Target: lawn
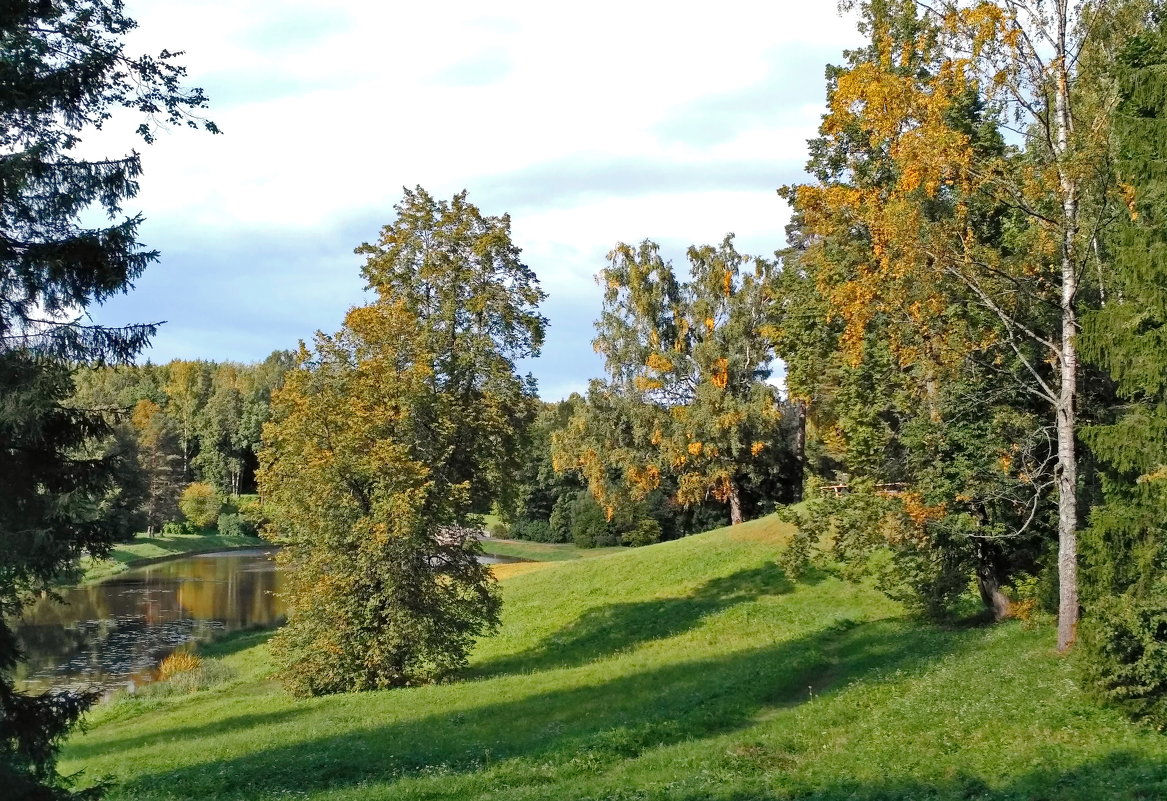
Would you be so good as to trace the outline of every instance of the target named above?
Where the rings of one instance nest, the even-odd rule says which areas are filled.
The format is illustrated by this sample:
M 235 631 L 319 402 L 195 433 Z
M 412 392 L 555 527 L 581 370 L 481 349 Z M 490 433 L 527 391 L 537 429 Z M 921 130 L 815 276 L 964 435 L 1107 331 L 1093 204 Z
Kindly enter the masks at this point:
M 483 550 L 489 554 L 540 561 L 564 561 L 603 556 L 628 550 L 622 547 L 579 548 L 572 544 L 550 544 L 517 540 L 487 538 L 482 540 Z
M 461 680 L 441 685 L 303 700 L 289 698 L 270 677 L 264 634 L 253 633 L 219 644 L 208 652 L 232 675 L 216 687 L 186 696 L 131 698 L 104 705 L 91 714 L 91 728 L 67 743 L 61 768 L 67 773 L 84 770 L 81 785 L 106 775 L 114 781 L 111 799 L 496 799 L 670 799 L 675 801 L 965 799 L 1147 799 L 1167 796 L 1167 739 L 1092 704 L 1074 686 L 1072 661 L 1055 655 L 1051 628 L 1014 623 L 991 627 L 942 629 L 913 622 L 880 594 L 822 571 L 792 582 L 772 560 L 789 530 L 772 517 L 745 525 L 606 556 L 532 566 L 503 580 L 504 620 L 499 633 L 481 642 Z

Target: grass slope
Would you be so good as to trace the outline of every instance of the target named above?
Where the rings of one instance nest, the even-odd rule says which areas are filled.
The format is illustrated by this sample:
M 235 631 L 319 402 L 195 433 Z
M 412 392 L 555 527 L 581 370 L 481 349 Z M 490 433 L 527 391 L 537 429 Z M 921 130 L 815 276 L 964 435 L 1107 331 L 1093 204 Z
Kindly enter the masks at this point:
M 63 771 L 85 770 L 85 783 L 106 774 L 116 782 L 112 799 L 539 799 L 671 799 L 675 801 L 770 799 L 952 799 L 1126 799 L 1167 797 L 1167 740 L 1090 704 L 1074 687 L 1069 662 L 1052 654 L 1052 632 L 1013 624 L 980 629 L 944 630 L 912 623 L 878 593 L 820 574 L 794 584 L 772 562 L 785 529 L 772 518 L 679 541 L 598 558 L 533 566 L 504 580 L 505 610 L 501 632 L 480 644 L 464 681 L 436 686 L 305 700 L 290 699 L 269 679 L 263 634 L 224 642 L 215 653 L 236 672 L 229 684 L 184 697 L 128 699 L 97 710 L 88 733 L 74 736 L 64 751 Z
M 120 573 L 139 562 L 202 551 L 251 547 L 267 547 L 271 545 L 258 537 L 222 535 L 212 529 L 198 533 L 148 536 L 144 533 L 139 534 L 130 542 L 117 545 L 112 551 L 109 558 L 102 560 L 86 559 L 82 561 L 80 583 L 92 583 Z
M 488 554 L 541 561 L 565 561 L 583 558 L 593 558 L 623 551 L 624 547 L 579 548 L 572 544 L 551 544 L 509 539 L 484 538 L 481 545 Z

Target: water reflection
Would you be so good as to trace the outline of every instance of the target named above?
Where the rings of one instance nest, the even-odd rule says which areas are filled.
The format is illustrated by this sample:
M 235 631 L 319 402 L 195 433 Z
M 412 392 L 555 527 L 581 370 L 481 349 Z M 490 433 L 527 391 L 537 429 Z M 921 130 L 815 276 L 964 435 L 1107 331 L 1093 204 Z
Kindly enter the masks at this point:
M 99 584 L 67 589 L 63 593 L 66 605 L 46 599 L 27 609 L 14 628 L 27 656 L 16 676 L 28 690 L 84 686 L 115 687 L 151 679 L 154 668 L 180 645 L 192 640 L 207 640 L 220 633 L 256 626 L 275 625 L 285 612 L 278 594 L 281 579 L 269 552 L 256 550 L 208 554 L 176 559 L 132 570 Z
M 178 647 L 193 640 L 207 641 L 219 634 L 252 627 L 276 625 L 286 612 L 278 593 L 282 578 L 269 549 L 213 553 L 177 558 L 128 571 L 102 583 L 62 590 L 65 605 L 48 599 L 29 607 L 13 627 L 27 658 L 18 666 L 16 677 L 24 689 L 33 691 L 82 687 L 116 688 L 151 681 L 160 662 Z M 479 559 L 487 564 L 523 561 L 486 554 Z

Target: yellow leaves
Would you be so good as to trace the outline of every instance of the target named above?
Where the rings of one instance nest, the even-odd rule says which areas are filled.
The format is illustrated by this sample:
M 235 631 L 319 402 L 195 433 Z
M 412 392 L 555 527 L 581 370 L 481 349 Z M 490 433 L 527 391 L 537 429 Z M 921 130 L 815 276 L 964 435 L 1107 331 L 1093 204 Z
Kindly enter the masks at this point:
M 660 429 L 656 428 L 653 432 L 650 438 L 650 443 L 655 446 L 659 446 L 663 439 L 663 435 Z
M 692 455 L 697 456 L 701 455 L 703 450 L 703 442 L 690 442 L 687 448 L 688 452 Z
M 728 384 L 728 359 L 724 358 L 720 358 L 712 365 L 710 378 L 711 382 L 717 387 L 724 390 Z
M 713 317 L 705 317 L 704 324 L 708 333 L 712 333 L 715 328 L 715 321 Z
M 929 521 L 942 518 L 946 513 L 946 506 L 943 504 L 932 506 L 925 504 L 922 498 L 918 493 L 911 491 L 906 491 L 899 496 L 905 513 L 915 526 L 920 527 Z
M 730 297 L 732 292 L 732 274 L 727 270 L 724 275 L 723 282 L 723 291 L 726 298 Z
M 1161 481 L 1167 479 L 1167 465 L 1159 465 L 1155 471 L 1138 477 L 1137 482 L 1139 484 L 1144 484 L 1157 481 Z
M 997 464 L 1002 473 L 1009 474 L 1013 464 L 1013 457 L 1007 454 L 998 457 Z
M 1120 182 L 1117 187 L 1128 210 L 1131 221 L 1135 221 L 1139 218 L 1139 213 L 1136 206 L 1136 191 L 1133 185 Z
M 638 391 L 647 392 L 658 389 L 663 388 L 663 382 L 658 379 L 654 379 L 642 376 L 636 376 L 633 381 L 633 384 Z
M 752 456 L 756 457 L 760 455 L 765 447 L 765 443 L 759 441 L 755 441 L 751 446 L 750 451 Z
M 659 372 L 667 372 L 673 370 L 673 364 L 668 358 L 658 353 L 651 353 L 646 360 L 646 366 Z

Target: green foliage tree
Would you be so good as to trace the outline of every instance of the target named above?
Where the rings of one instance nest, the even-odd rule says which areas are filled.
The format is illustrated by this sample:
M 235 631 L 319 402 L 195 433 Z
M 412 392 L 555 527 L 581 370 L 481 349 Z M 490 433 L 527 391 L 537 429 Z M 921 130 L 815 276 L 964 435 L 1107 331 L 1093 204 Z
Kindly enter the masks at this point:
M 188 485 L 183 489 L 178 501 L 178 506 L 183 515 L 191 524 L 200 528 L 208 528 L 215 525 L 224 507 L 224 499 L 211 484 L 196 482 Z
M 608 382 L 593 381 L 586 403 L 553 439 L 558 468 L 581 471 L 596 498 L 613 514 L 624 498 L 640 500 L 661 487 L 663 476 L 676 477 L 675 501 L 687 506 L 705 502 L 711 496 L 728 505 L 732 523 L 744 520 L 742 483 L 774 463 L 771 456 L 788 451 L 777 393 L 767 382 L 772 358 L 769 286 L 773 265 L 764 259 L 739 255 L 729 235 L 720 245 L 689 248 L 690 280 L 678 281 L 671 265 L 662 260 L 657 244 L 647 241 L 635 248 L 620 243 L 609 255 L 609 265 L 598 277 L 606 292 L 594 346 L 605 356 Z
M 460 194 L 447 204 L 418 189 L 406 192 L 394 223 L 384 228 L 378 245 L 360 248 L 368 257 L 364 275 L 379 297 L 373 304 L 351 310 L 337 336 L 317 335 L 312 352 L 302 347 L 299 366 L 273 398 L 273 419 L 266 427 L 259 486 L 272 522 L 266 534 L 285 547 L 280 557 L 295 564 L 288 593 L 293 612 L 273 643 L 285 685 L 297 695 L 390 687 L 437 680 L 462 665 L 475 637 L 496 624 L 500 604 L 490 570 L 475 559 L 482 551 L 472 531 L 461 526 L 484 499 L 512 492 L 506 485 L 523 431 L 535 408 L 533 379 L 516 376 L 512 359 L 537 354 L 545 324 L 536 307 L 543 296 L 533 272 L 519 261 L 506 217 L 485 217 Z
M 1056 303 L 1033 303 L 1038 283 L 1020 261 L 1031 252 L 1027 221 L 975 178 L 974 164 L 1005 170 L 1006 151 L 993 114 L 964 74 L 972 67 L 943 47 L 956 18 L 939 19 L 913 2 L 862 3 L 862 28 L 871 37 L 869 46 L 849 53 L 846 67 L 828 69 L 828 114 L 810 147 L 812 184 L 784 190 L 795 211 L 777 292 L 780 306 L 777 340 L 792 394 L 809 404 L 812 463 L 848 485 L 849 495 L 837 504 L 836 552 L 857 564 L 871 564 L 886 591 L 933 616 L 949 614 L 973 577 L 987 608 L 999 619 L 1010 611 L 1001 586 L 1016 573 L 1036 570 L 1048 529 L 1048 496 L 1059 452 L 1037 412 L 1056 382 L 1036 343 L 1020 341 L 1015 328 L 1057 329 Z M 1005 312 L 992 298 L 1009 297 L 1014 304 Z M 1006 286 L 1032 293 L 1010 296 Z
M 181 450 L 174 424 L 153 401 L 142 399 L 135 406 L 130 420 L 135 434 L 139 476 L 146 487 L 142 504 L 147 534 L 152 535 L 167 522 L 176 519 L 178 511 L 177 501 L 182 485 Z
M 106 328 L 81 324 L 84 308 L 125 289 L 157 255 L 137 246 L 138 216 L 119 219 L 123 202 L 136 195 L 141 165 L 139 154 L 95 161 L 78 155 L 83 133 L 110 120 L 115 110 L 128 107 L 146 118 L 138 130 L 148 142 L 159 124 L 188 122 L 199 128 L 190 111 L 204 105 L 203 93 L 182 88 L 183 70 L 168 51 L 155 57 L 126 54 L 123 38 L 136 26 L 116 0 L 14 1 L 0 9 L 0 451 L 5 473 L 0 488 L 0 770 L 0 783 L 7 797 L 49 799 L 71 796 L 53 765 L 58 741 L 94 697 L 85 693 L 53 693 L 32 697 L 15 690 L 10 676 L 20 654 L 7 623 L 31 595 L 43 591 L 84 552 L 102 555 L 118 532 L 99 516 L 120 469 L 108 458 L 93 455 L 97 443 L 109 435 L 110 427 L 100 416 L 67 406 L 73 383 L 62 361 L 125 360 L 139 351 L 154 331 L 153 325 Z M 80 215 L 90 207 L 107 213 L 111 225 L 86 228 Z
M 1126 216 L 1107 236 L 1104 243 L 1110 255 L 1106 302 L 1083 318 L 1082 349 L 1085 356 L 1105 369 L 1117 387 L 1119 401 L 1106 421 L 1085 428 L 1084 438 L 1103 465 L 1104 504 L 1094 510 L 1083 538 L 1085 619 L 1084 623 L 1086 679 L 1101 695 L 1161 728 L 1167 727 L 1167 553 L 1167 260 L 1167 202 L 1161 165 L 1167 152 L 1167 116 L 1163 112 L 1167 90 L 1167 26 L 1160 17 L 1155 27 L 1128 41 L 1109 71 L 1118 84 L 1120 99 L 1112 124 L 1118 179 L 1125 187 L 1129 205 Z

